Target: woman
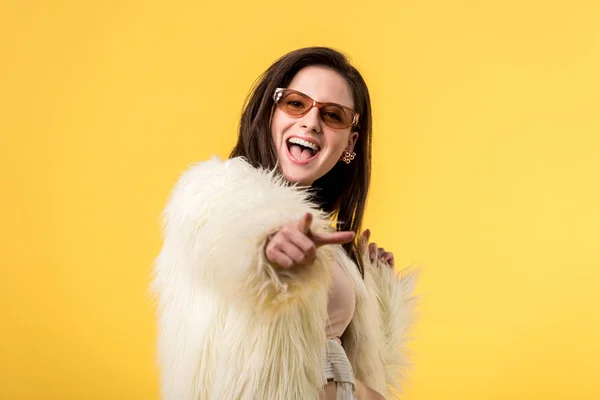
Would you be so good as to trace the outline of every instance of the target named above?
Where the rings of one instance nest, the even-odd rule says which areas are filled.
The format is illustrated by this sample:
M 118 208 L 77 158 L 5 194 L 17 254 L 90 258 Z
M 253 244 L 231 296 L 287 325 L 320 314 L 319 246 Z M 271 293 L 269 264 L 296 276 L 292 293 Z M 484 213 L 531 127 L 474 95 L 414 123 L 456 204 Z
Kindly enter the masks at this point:
M 371 399 L 392 398 L 406 360 L 403 354 L 407 328 L 412 321 L 414 273 L 393 274 L 393 255 L 368 240 L 368 230 L 357 241 L 369 185 L 371 144 L 371 109 L 368 88 L 358 71 L 339 52 L 326 48 L 306 48 L 289 53 L 273 64 L 264 74 L 249 97 L 242 116 L 238 141 L 228 161 L 215 159 L 194 165 L 180 177 L 164 213 L 164 244 L 155 264 L 153 288 L 159 302 L 159 355 L 163 400 L 230 399 Z

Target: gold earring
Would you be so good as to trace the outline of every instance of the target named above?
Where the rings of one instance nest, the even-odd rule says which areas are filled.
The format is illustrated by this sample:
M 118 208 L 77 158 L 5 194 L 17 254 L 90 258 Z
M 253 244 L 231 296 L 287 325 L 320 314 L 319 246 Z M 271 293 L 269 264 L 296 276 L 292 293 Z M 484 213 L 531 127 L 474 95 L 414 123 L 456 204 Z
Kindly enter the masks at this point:
M 353 152 L 344 151 L 342 159 L 346 164 L 350 164 L 351 161 L 355 159 L 356 154 L 357 153 Z

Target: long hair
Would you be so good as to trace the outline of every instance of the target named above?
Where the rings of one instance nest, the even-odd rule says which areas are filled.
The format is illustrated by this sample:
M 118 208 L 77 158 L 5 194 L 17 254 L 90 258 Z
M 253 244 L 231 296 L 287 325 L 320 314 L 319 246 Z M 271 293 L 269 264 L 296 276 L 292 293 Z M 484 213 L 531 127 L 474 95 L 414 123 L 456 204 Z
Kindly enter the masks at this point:
M 309 66 L 322 66 L 332 69 L 345 78 L 351 89 L 356 111 L 360 115 L 358 125 L 352 129 L 360 134 L 355 145 L 356 158 L 349 164 L 339 162 L 325 175 L 313 183 L 312 188 L 314 199 L 324 211 L 332 213 L 336 217 L 338 230 L 352 230 L 359 237 L 370 182 L 372 135 L 372 121 L 370 97 L 366 83 L 361 75 L 342 53 L 327 47 L 309 47 L 293 51 L 280 58 L 261 75 L 246 99 L 240 123 L 237 143 L 229 157 L 244 157 L 253 166 L 272 170 L 277 167 L 277 157 L 272 138 L 270 123 L 271 113 L 274 106 L 273 93 L 277 87 L 287 87 L 297 73 L 302 69 Z M 343 246 L 346 251 L 353 259 L 363 275 L 364 268 L 356 240 Z

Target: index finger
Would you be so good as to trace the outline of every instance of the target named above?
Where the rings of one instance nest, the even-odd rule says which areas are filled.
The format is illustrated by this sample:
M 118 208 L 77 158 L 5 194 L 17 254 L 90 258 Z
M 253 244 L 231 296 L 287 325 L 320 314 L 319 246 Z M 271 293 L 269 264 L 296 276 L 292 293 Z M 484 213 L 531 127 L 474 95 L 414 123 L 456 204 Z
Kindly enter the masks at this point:
M 343 244 L 351 242 L 355 238 L 355 233 L 352 231 L 340 231 L 342 232 L 337 232 L 318 234 L 313 234 L 312 239 L 316 246 L 318 247 L 329 244 Z

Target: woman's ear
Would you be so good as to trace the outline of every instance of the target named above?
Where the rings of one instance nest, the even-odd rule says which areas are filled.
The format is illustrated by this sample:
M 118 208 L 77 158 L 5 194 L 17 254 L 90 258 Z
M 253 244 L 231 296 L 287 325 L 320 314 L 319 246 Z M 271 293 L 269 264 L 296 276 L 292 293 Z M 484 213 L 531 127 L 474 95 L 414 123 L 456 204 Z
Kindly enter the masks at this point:
M 348 139 L 348 143 L 345 149 L 345 151 L 350 152 L 350 153 L 354 151 L 353 150 L 359 135 L 358 132 L 351 132 Z

